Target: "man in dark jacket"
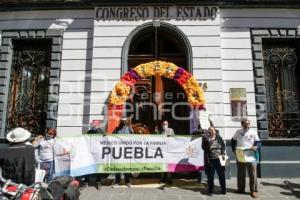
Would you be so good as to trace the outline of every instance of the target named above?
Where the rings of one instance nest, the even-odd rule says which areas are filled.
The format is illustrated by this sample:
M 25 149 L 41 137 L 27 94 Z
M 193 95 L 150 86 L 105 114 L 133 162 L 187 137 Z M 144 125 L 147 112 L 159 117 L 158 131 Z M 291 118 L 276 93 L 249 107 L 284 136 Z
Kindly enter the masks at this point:
M 10 143 L 8 148 L 0 149 L 0 165 L 3 170 L 3 174 L 4 178 L 9 179 L 17 183 L 22 183 L 28 185 L 33 184 L 35 179 L 35 159 L 34 148 L 28 141 L 31 135 L 30 132 L 22 128 L 16 128 L 8 133 L 6 137 Z

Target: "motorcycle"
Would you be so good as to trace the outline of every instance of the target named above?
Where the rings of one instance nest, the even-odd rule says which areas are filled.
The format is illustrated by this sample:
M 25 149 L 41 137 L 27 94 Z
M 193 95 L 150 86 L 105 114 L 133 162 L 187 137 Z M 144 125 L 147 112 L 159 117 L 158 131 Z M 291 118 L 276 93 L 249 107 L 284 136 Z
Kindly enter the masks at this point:
M 35 183 L 32 185 L 28 186 L 24 184 L 18 184 L 9 179 L 5 179 L 2 175 L 2 170 L 0 167 L 0 200 L 41 200 L 42 198 L 42 194 L 48 198 L 46 199 L 53 199 L 51 194 L 50 193 L 47 189 L 47 184 L 45 183 Z
M 68 176 L 60 176 L 53 179 L 49 184 L 42 182 L 35 183 L 32 185 L 28 186 L 24 184 L 18 184 L 9 179 L 5 179 L 2 175 L 2 170 L 0 166 L 0 200 L 78 200 L 80 195 L 79 188 L 79 182 L 72 177 Z

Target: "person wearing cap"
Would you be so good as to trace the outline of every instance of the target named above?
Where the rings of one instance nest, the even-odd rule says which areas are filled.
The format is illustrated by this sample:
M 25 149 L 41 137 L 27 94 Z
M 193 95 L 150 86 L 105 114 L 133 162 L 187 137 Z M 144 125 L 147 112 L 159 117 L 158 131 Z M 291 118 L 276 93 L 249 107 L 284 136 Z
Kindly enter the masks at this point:
M 164 120 L 162 123 L 161 135 L 163 135 L 167 137 L 174 136 L 175 134 L 174 135 L 174 131 L 171 127 L 170 129 L 169 126 L 168 121 Z M 170 185 L 174 184 L 173 183 L 172 178 L 172 176 L 170 172 L 164 172 L 162 173 L 161 174 L 161 179 L 159 183 L 161 184 L 165 184 L 166 182 Z
M 56 129 L 54 128 L 48 128 L 47 131 L 46 135 L 44 136 L 41 135 L 35 138 L 32 143 L 35 148 L 37 148 L 38 154 L 38 161 L 40 165 L 40 168 L 46 171 L 45 180 L 47 182 L 51 181 L 53 176 L 54 170 L 54 146 L 56 139 L 55 140 L 56 134 Z
M 120 122 L 120 124 L 115 131 L 115 134 L 132 134 L 134 133 L 132 128 L 131 125 L 130 120 L 124 117 L 123 117 Z M 115 176 L 115 180 L 113 186 L 114 187 L 118 186 L 120 184 L 121 180 L 121 173 L 116 173 Z M 126 183 L 127 187 L 131 187 L 130 178 L 131 174 L 127 173 L 124 173 L 125 185 Z
M 242 129 L 237 130 L 233 137 L 232 136 L 231 144 L 233 152 L 235 152 L 236 147 L 242 148 L 245 149 L 250 149 L 254 151 L 258 151 L 258 150 L 261 145 L 260 139 L 257 133 L 257 132 L 252 129 L 251 130 L 250 122 L 247 118 L 243 118 L 241 122 Z M 257 165 L 255 162 L 249 163 L 245 163 L 239 162 L 237 159 L 237 181 L 238 189 L 235 193 L 245 193 L 246 171 L 246 167 L 248 172 L 248 173 L 250 181 L 249 180 L 250 193 L 253 198 L 257 198 L 258 197 L 257 182 Z
M 30 132 L 20 127 L 18 127 L 9 132 L 6 136 L 6 139 L 10 142 L 9 147 L 0 150 L 0 165 L 3 170 L 3 176 L 17 183 L 23 183 L 29 185 L 34 184 L 35 174 L 35 165 L 34 148 L 29 141 L 31 134 Z

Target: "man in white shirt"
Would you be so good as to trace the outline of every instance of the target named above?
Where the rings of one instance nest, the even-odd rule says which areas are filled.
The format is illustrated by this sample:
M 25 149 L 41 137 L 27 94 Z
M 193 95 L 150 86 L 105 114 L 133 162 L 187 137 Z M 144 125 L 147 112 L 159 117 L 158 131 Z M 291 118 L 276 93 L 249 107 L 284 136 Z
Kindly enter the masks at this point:
M 175 134 L 173 129 L 168 127 L 169 126 L 168 121 L 164 120 L 162 124 L 162 129 L 161 134 L 168 137 L 176 135 Z M 163 172 L 161 175 L 160 185 L 161 184 L 163 184 L 167 182 L 170 186 L 171 185 L 173 184 L 172 177 L 172 176 L 170 172 Z
M 162 125 L 162 129 L 161 134 L 167 136 L 174 136 L 175 134 L 174 135 L 174 130 L 173 129 L 168 127 L 169 126 L 168 121 L 164 120 L 166 121 L 163 121 Z
M 231 141 L 233 150 L 235 153 L 235 148 L 238 147 L 245 149 L 251 149 L 255 151 L 257 151 L 260 146 L 260 140 L 256 131 L 250 129 L 250 122 L 248 119 L 244 119 L 241 121 L 242 129 L 237 130 L 233 137 Z M 245 192 L 246 170 L 245 170 L 247 167 L 248 174 L 250 179 L 249 184 L 251 195 L 254 199 L 258 197 L 257 190 L 257 165 L 255 162 L 251 163 L 246 163 L 238 162 L 238 159 L 237 161 L 237 169 L 238 173 L 237 178 L 238 190 L 235 192 L 239 193 L 243 193 Z

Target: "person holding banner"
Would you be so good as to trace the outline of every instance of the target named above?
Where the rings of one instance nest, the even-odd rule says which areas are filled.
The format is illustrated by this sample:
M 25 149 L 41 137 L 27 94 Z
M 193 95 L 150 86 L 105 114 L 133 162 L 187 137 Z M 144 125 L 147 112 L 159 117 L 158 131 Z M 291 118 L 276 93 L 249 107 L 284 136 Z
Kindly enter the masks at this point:
M 120 124 L 116 129 L 115 132 L 117 134 L 132 134 L 134 133 L 131 125 L 130 120 L 125 117 L 121 119 Z
M 209 127 L 206 133 L 203 137 L 202 145 L 202 149 L 203 149 L 207 158 L 206 169 L 207 167 L 208 188 L 208 194 L 210 194 L 213 192 L 214 184 L 214 176 L 216 170 L 219 178 L 219 181 L 222 192 L 222 194 L 226 194 L 226 190 L 225 171 L 225 166 L 221 165 L 220 157 L 225 159 L 225 145 L 224 141 L 220 135 L 216 133 L 216 132 L 215 128 L 211 126 L 212 127 Z
M 56 129 L 54 128 L 47 128 L 47 131 L 45 137 L 41 135 L 35 138 L 32 142 L 33 146 L 37 148 L 38 154 L 38 159 L 40 166 L 40 168 L 46 171 L 45 181 L 47 182 L 51 181 L 54 173 L 54 145 L 56 141 Z
M 131 125 L 130 120 L 125 117 L 123 119 L 122 117 L 120 124 L 117 128 L 115 132 L 117 134 L 132 134 L 134 133 L 132 128 Z M 121 182 L 121 173 L 116 173 L 115 176 L 115 180 L 113 186 L 114 187 L 118 186 Z M 127 173 L 124 173 L 125 184 L 130 188 L 131 187 L 130 178 L 131 174 Z
M 164 120 L 166 121 L 163 121 L 162 125 L 162 129 L 161 134 L 168 137 L 170 136 L 174 136 L 175 134 L 174 135 L 174 131 L 173 129 L 168 127 L 168 121 Z M 161 178 L 160 183 L 163 184 L 167 182 L 170 186 L 171 185 L 173 184 L 171 174 L 170 172 L 165 172 L 161 174 Z
M 91 125 L 89 130 L 88 130 L 87 134 L 102 134 L 104 137 L 106 134 L 104 130 L 104 123 L 101 123 L 101 120 L 93 120 L 90 125 Z M 84 182 L 82 183 L 82 187 L 84 188 L 88 187 L 88 185 L 90 181 L 93 177 L 96 179 L 96 184 L 95 186 L 97 190 L 100 190 L 102 186 L 101 181 L 101 174 L 99 173 L 95 173 L 97 174 L 91 174 L 83 176 L 80 178 L 84 178 Z
M 162 130 L 161 134 L 165 136 L 174 136 L 175 134 L 174 135 L 174 130 L 173 129 L 168 127 L 169 126 L 168 121 L 164 120 L 166 121 L 163 121 L 162 126 Z
M 193 137 L 194 136 L 203 137 L 205 133 L 205 129 L 202 129 L 201 124 L 200 125 L 199 123 L 198 128 L 196 131 L 192 132 Z M 198 172 L 197 182 L 200 184 L 202 183 L 202 173 L 200 169 Z M 206 160 L 207 156 L 205 154 L 204 156 L 204 165 L 205 167 L 207 162 L 207 158 Z M 206 171 L 206 166 L 205 168 L 205 174 L 207 174 Z
M 249 184 L 251 195 L 254 199 L 258 197 L 257 182 L 257 160 L 254 162 L 248 162 L 244 160 L 240 159 L 240 154 L 237 154 L 236 150 L 239 149 L 243 149 L 247 151 L 252 151 L 253 155 L 257 153 L 258 149 L 261 145 L 259 136 L 258 136 L 257 132 L 251 129 L 250 122 L 248 119 L 242 119 L 241 123 L 242 129 L 237 130 L 233 137 L 231 141 L 232 148 L 234 153 L 235 153 L 237 160 L 237 172 L 238 170 L 237 181 L 238 189 L 235 193 L 245 193 L 245 186 L 246 172 L 245 168 L 247 168 L 248 174 L 250 179 Z

